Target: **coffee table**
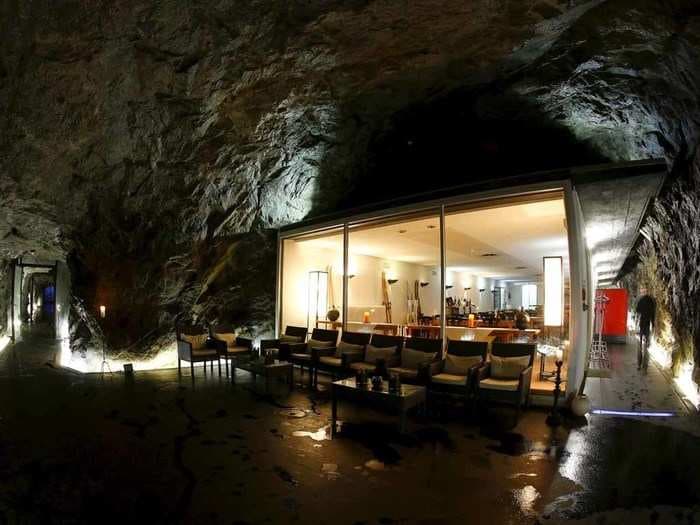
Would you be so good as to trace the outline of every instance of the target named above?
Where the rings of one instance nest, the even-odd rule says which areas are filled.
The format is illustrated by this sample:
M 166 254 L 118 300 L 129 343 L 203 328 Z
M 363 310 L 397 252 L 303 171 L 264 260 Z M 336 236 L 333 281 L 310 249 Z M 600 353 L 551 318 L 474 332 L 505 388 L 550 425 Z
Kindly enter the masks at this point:
M 285 378 L 291 392 L 293 385 L 293 367 L 292 363 L 276 360 L 272 363 L 266 364 L 262 361 L 254 358 L 246 358 L 238 357 L 232 359 L 232 372 L 231 377 L 232 383 L 235 383 L 235 372 L 236 368 L 247 371 L 253 375 L 253 381 L 259 375 L 265 378 L 265 391 L 267 394 L 270 378 Z
M 331 438 L 335 434 L 337 419 L 337 403 L 339 398 L 352 401 L 365 401 L 386 407 L 399 412 L 399 428 L 401 433 L 405 433 L 407 424 L 407 413 L 412 408 L 426 403 L 426 387 L 411 385 L 402 385 L 399 392 L 389 392 L 387 382 L 383 382 L 381 390 L 374 390 L 371 385 L 358 386 L 355 378 L 334 381 L 331 385 L 332 403 L 332 413 Z

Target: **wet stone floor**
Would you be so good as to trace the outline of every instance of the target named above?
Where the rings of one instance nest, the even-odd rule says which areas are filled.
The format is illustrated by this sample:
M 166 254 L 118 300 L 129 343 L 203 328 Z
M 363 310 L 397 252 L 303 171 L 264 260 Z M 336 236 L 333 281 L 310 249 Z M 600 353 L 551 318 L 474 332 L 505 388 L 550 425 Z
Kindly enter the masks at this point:
M 478 419 L 464 420 L 461 411 L 411 416 L 408 435 L 399 436 L 395 417 L 348 403 L 340 403 L 341 434 L 329 440 L 330 399 L 327 379 L 322 377 L 318 393 L 298 385 L 290 394 L 284 384 L 273 384 L 267 395 L 261 378 L 254 384 L 249 373 L 238 371 L 235 385 L 216 374 L 205 377 L 198 369 L 193 388 L 188 371 L 179 379 L 176 371 L 137 372 L 131 382 L 122 376 L 81 375 L 54 367 L 52 343 L 29 338 L 0 355 L 0 523 L 316 523 L 381 524 L 404 523 L 557 523 L 570 520 L 579 523 L 692 523 L 698 520 L 700 446 L 694 434 L 645 421 L 593 416 L 552 430 L 545 423 L 546 411 L 527 410 L 516 424 L 512 410 L 496 408 Z

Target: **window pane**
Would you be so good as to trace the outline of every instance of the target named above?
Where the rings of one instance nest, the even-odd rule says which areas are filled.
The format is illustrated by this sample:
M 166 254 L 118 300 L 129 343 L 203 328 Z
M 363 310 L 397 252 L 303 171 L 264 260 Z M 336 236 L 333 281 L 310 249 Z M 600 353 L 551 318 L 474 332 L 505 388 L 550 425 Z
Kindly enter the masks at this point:
M 377 223 L 354 226 L 349 230 L 349 249 L 348 330 L 412 336 L 440 337 L 440 249 L 439 214 L 434 214 L 415 217 L 394 219 Z
M 343 287 L 342 282 L 343 256 L 343 233 L 341 228 L 283 241 L 282 304 L 281 328 L 283 333 L 286 326 L 307 327 L 310 331 L 314 328 L 338 328 L 342 322 Z

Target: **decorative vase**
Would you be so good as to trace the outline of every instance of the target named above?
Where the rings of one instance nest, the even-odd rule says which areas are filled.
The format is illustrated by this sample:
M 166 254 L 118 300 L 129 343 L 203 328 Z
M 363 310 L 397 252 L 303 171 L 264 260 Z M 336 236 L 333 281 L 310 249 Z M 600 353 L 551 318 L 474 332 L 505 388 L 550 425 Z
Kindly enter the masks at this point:
M 585 416 L 590 410 L 591 406 L 590 400 L 585 394 L 581 394 L 574 397 L 571 403 L 571 409 L 573 414 L 579 417 Z
M 327 319 L 332 322 L 333 322 L 337 321 L 340 316 L 340 312 L 335 307 L 331 307 L 333 308 L 329 310 L 327 314 Z

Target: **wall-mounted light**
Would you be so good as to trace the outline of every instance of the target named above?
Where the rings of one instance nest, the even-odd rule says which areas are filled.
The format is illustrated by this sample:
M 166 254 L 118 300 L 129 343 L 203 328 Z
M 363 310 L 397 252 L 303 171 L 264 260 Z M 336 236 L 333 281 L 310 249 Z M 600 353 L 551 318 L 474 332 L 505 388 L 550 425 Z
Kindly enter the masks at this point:
M 446 285 L 445 288 L 447 290 L 451 289 L 452 287 L 453 289 L 453 285 Z
M 421 288 L 428 286 L 431 283 L 424 281 L 420 281 L 420 283 L 419 283 Z
M 561 327 L 563 323 L 564 290 L 563 267 L 563 261 L 560 255 L 555 257 L 543 257 L 544 289 L 544 326 Z
M 387 279 L 388 284 L 391 285 L 392 285 L 398 282 L 398 279 L 394 278 L 392 279 Z
M 471 287 L 464 287 L 464 291 L 470 291 L 471 289 Z
M 349 274 L 348 277 L 348 279 L 351 279 L 355 277 L 355 274 Z
M 107 318 L 106 317 L 106 306 L 104 305 L 100 305 L 102 306 L 99 306 L 100 317 L 103 319 Z
M 479 291 L 479 293 L 484 293 L 485 291 L 485 289 L 484 288 L 480 288 Z

